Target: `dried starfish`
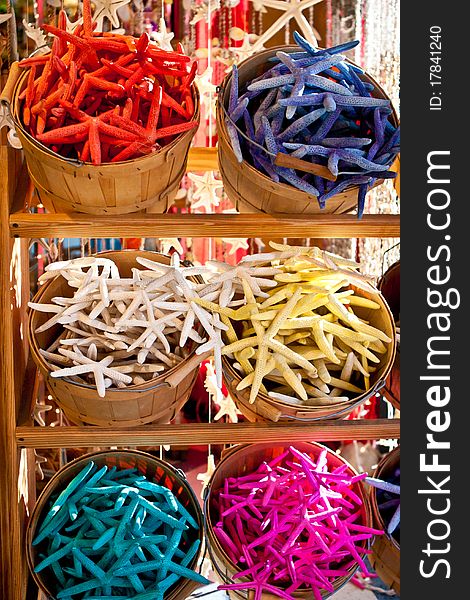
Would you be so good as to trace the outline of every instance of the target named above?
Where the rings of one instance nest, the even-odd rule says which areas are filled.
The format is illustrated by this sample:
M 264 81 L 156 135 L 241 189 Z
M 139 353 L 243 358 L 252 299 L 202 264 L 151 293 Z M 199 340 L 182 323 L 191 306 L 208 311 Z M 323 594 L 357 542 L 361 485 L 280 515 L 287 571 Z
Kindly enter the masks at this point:
M 57 370 L 51 373 L 51 377 L 55 378 L 62 377 L 70 377 L 89 373 L 93 375 L 99 396 L 104 398 L 106 389 L 105 380 L 105 376 L 114 381 L 119 381 L 126 384 L 132 383 L 132 378 L 113 369 L 109 368 L 114 359 L 111 357 L 106 357 L 100 361 L 96 362 L 86 356 L 75 346 L 74 352 L 60 348 L 59 352 L 73 361 L 75 366 Z

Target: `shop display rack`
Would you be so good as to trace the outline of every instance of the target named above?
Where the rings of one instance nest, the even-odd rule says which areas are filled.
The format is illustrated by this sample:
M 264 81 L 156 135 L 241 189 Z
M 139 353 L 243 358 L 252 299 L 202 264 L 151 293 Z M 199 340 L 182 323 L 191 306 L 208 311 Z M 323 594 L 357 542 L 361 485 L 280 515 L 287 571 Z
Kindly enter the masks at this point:
M 30 597 L 38 598 L 38 592 L 29 585 L 24 536 L 24 522 L 36 499 L 35 449 L 46 448 L 156 446 L 165 445 L 252 443 L 274 441 L 281 442 L 397 439 L 400 433 L 399 419 L 391 419 L 274 423 L 212 423 L 151 425 L 128 429 L 87 426 L 68 426 L 46 427 L 34 426 L 31 414 L 40 384 L 36 368 L 28 356 L 27 339 L 27 303 L 29 299 L 29 265 L 28 246 L 31 239 L 45 237 L 168 237 L 170 231 L 172 237 L 367 238 L 399 238 L 400 215 L 366 215 L 359 221 L 355 215 L 323 215 L 319 216 L 250 214 L 132 214 L 122 217 L 79 214 L 33 214 L 28 211 L 32 196 L 32 189 L 21 152 L 8 146 L 4 134 L 0 139 L 0 243 L 1 247 L 0 278 L 0 382 L 2 393 L 2 407 L 0 414 L 1 457 L 0 482 L 1 566 L 3 574 L 3 588 L 0 593 L 3 600 L 24 600 Z M 217 149 L 193 148 L 189 154 L 188 171 L 201 171 L 217 169 Z M 27 490 L 27 497 L 19 501 L 18 486 Z

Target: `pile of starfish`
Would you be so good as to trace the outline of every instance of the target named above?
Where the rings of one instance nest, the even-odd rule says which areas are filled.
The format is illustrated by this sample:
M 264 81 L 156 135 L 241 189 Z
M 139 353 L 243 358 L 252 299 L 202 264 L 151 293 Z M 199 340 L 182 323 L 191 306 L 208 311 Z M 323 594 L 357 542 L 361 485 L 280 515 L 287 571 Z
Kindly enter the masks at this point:
M 371 375 L 392 341 L 386 334 L 358 316 L 357 309 L 380 310 L 380 304 L 369 298 L 376 292 L 369 278 L 358 271 L 360 264 L 314 248 L 295 247 L 271 243 L 274 251 L 244 257 L 236 266 L 209 260 L 205 266 L 191 266 L 181 262 L 178 253 L 173 254 L 169 264 L 144 257 L 136 257 L 140 268 L 133 267 L 131 277 L 121 277 L 118 266 L 107 257 L 87 257 L 49 264 L 40 282 L 59 276 L 66 279 L 72 291 L 71 297 L 53 297 L 50 302 L 31 302 L 32 310 L 54 314 L 35 330 L 40 333 L 58 325 L 62 326 L 60 334 L 49 347 L 40 350 L 54 377 L 63 377 L 95 384 L 101 397 L 108 388 L 143 384 L 172 368 L 194 351 L 200 355 L 213 354 L 216 385 L 222 386 L 222 355 L 229 356 L 242 375 L 237 390 L 250 389 L 250 403 L 256 402 L 259 392 L 269 393 L 272 398 L 294 405 L 321 406 L 345 402 L 369 388 Z
M 66 279 L 72 293 L 70 297 L 53 297 L 50 302 L 29 302 L 30 309 L 52 315 L 35 330 L 37 334 L 59 326 L 61 334 L 46 348 L 39 351 L 51 370 L 51 377 L 65 377 L 72 381 L 96 385 L 99 396 L 104 397 L 108 388 L 122 388 L 131 385 L 142 385 L 176 366 L 195 350 L 202 355 L 215 347 L 214 354 L 220 356 L 222 343 L 220 332 L 224 327 L 219 318 L 195 303 L 196 299 L 216 300 L 218 294 L 211 294 L 199 276 L 210 270 L 203 267 L 184 266 L 175 252 L 169 265 L 141 257 L 136 259 L 144 268 L 132 268 L 132 277 L 121 277 L 118 266 L 111 259 L 100 257 L 85 257 L 68 261 L 51 263 L 41 277 L 40 283 L 59 276 Z
M 205 299 L 196 300 L 201 306 L 218 314 L 226 327 L 222 355 L 229 357 L 241 376 L 236 390 L 249 389 L 249 403 L 256 403 L 260 392 L 289 405 L 315 407 L 341 404 L 371 388 L 371 376 L 378 368 L 393 339 L 358 315 L 381 310 L 381 304 L 372 299 L 379 294 L 370 282 L 371 278 L 358 272 L 360 264 L 315 248 L 296 247 L 271 243 L 274 252 L 245 256 L 237 266 L 217 265 L 223 272 L 214 279 L 215 284 L 224 282 L 218 305 Z M 233 298 L 242 302 L 239 308 L 233 308 Z
M 43 24 L 42 29 L 53 37 L 52 50 L 20 61 L 19 66 L 27 70 L 26 86 L 20 95 L 22 122 L 27 131 L 37 140 L 59 155 L 98 165 L 105 163 L 125 161 L 155 152 L 172 141 L 178 135 L 197 127 L 193 82 L 197 71 L 197 62 L 192 63 L 180 43 L 174 52 L 166 42 L 165 48 L 158 46 L 145 32 L 138 38 L 118 33 L 94 31 L 97 25 L 92 16 L 90 0 L 83 0 L 83 20 L 70 32 L 67 27 L 67 17 L 64 10 L 60 11 L 57 26 Z M 159 43 L 163 43 L 163 31 Z
M 317 198 L 320 208 L 325 208 L 328 199 L 352 186 L 359 186 L 358 215 L 362 216 L 367 191 L 378 180 L 395 177 L 395 173 L 389 170 L 399 151 L 400 133 L 391 120 L 392 111 L 389 99 L 373 97 L 374 85 L 363 80 L 363 70 L 347 61 L 344 53 L 354 48 L 359 42 L 355 41 L 327 49 L 318 49 L 295 31 L 298 51 L 278 51 L 271 61 L 274 65 L 261 75 L 245 83 L 244 90 L 239 89 L 238 68 L 234 66 L 231 79 L 225 120 L 234 153 L 240 163 L 245 159 L 275 182 L 287 183 Z M 279 152 L 324 167 L 328 172 L 328 178 L 319 170 L 317 174 L 276 165 L 275 159 Z

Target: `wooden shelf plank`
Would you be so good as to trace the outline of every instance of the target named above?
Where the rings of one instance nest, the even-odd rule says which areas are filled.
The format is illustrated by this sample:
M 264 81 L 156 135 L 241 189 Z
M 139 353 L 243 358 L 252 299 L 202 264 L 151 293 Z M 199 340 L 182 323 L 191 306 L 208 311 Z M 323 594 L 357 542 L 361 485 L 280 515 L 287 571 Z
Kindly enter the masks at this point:
M 191 147 L 189 150 L 187 166 L 187 172 L 196 172 L 200 171 L 202 172 L 212 170 L 218 170 L 217 148 Z
M 18 446 L 29 448 L 48 448 L 106 446 L 154 446 L 168 444 L 176 446 L 236 443 L 315 441 L 363 440 L 372 439 L 397 439 L 400 435 L 400 419 L 378 419 L 376 420 L 352 420 L 311 423 L 246 423 L 242 425 L 229 423 L 202 423 L 178 425 L 162 425 L 146 426 L 130 429 L 105 428 L 88 426 L 78 427 L 16 427 L 16 438 Z
M 113 215 L 96 216 L 81 213 L 61 214 L 33 214 L 17 212 L 10 215 L 10 232 L 12 236 L 33 238 L 48 237 L 97 237 L 101 238 L 124 237 L 168 237 L 169 233 L 177 237 L 234 237 L 349 238 L 382 238 L 387 237 L 398 238 L 400 234 L 400 215 L 366 215 L 359 221 L 355 215 L 321 215 L 317 216 L 299 215 L 235 214 L 130 214 L 117 218 Z

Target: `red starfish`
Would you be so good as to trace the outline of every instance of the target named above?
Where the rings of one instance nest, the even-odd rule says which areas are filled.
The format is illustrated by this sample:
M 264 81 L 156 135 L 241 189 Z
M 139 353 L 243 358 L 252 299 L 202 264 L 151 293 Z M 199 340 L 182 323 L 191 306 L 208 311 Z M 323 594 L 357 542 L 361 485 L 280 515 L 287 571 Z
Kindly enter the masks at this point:
M 38 141 L 47 145 L 75 144 L 87 140 L 88 144 L 87 151 L 84 147 L 85 158 L 81 157 L 84 161 L 88 156 L 88 150 L 91 157 L 93 164 L 97 165 L 101 164 L 101 158 L 100 135 L 109 142 L 118 145 L 135 141 L 139 138 L 135 134 L 121 130 L 105 122 L 113 111 L 108 111 L 96 117 L 92 117 L 83 111 L 76 109 L 68 103 L 63 102 L 62 106 L 81 122 L 75 124 L 63 127 L 41 134 L 37 135 Z

